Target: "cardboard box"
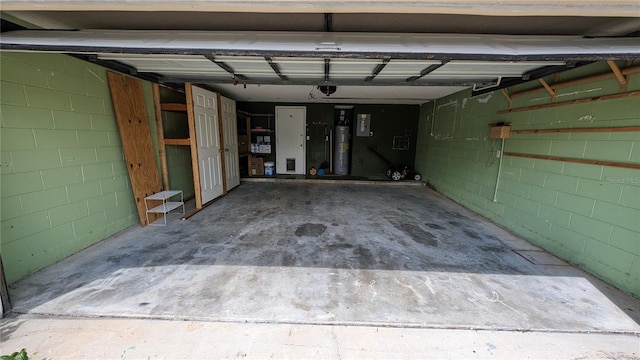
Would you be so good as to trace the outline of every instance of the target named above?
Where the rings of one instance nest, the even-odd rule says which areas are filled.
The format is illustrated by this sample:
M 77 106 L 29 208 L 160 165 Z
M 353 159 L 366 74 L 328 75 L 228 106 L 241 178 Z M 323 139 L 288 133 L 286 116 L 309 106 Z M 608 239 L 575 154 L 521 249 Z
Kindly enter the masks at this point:
M 504 139 L 509 137 L 510 133 L 511 126 L 509 125 L 506 125 L 502 126 L 492 126 L 491 129 L 490 137 L 493 139 Z
M 262 158 L 258 158 L 254 157 L 251 162 L 251 175 L 262 176 L 264 175 L 264 161 Z
M 260 145 L 259 144 L 257 153 L 266 153 L 270 154 L 271 152 L 271 145 Z

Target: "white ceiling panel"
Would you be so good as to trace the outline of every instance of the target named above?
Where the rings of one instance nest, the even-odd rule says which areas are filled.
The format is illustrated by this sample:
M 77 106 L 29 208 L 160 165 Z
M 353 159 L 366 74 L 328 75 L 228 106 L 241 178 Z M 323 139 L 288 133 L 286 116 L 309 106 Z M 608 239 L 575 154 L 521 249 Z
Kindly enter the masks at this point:
M 437 65 L 441 63 L 440 61 L 403 60 L 393 59 L 392 58 L 373 81 L 390 80 L 405 80 L 412 76 L 420 76 L 421 71 L 433 65 Z
M 330 75 L 331 79 L 360 79 L 364 80 L 366 77 L 370 76 L 377 65 L 382 64 L 382 59 L 331 59 L 330 64 Z
M 247 78 L 270 79 L 279 79 L 279 76 L 275 73 L 273 69 L 265 59 L 264 57 L 254 56 L 216 56 L 215 60 L 224 63 L 232 68 L 236 74 L 241 74 Z
M 271 60 L 278 64 L 282 73 L 291 79 L 323 79 L 324 73 L 324 59 L 320 58 L 305 58 L 283 57 L 275 57 Z
M 133 67 L 139 72 L 168 73 L 176 74 L 181 73 L 197 74 L 202 73 L 213 75 L 223 75 L 227 73 L 214 63 L 202 56 L 196 55 L 174 55 L 152 54 L 115 54 L 99 53 L 98 58 L 102 60 L 113 60 L 118 61 Z

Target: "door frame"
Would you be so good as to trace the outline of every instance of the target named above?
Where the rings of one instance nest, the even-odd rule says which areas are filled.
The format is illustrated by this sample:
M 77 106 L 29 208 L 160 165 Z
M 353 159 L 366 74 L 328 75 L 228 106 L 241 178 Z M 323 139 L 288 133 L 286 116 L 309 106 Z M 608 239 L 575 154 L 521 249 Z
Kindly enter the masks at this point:
M 307 171 L 306 166 L 306 124 L 307 106 L 275 106 L 275 130 L 276 150 L 276 165 L 274 171 L 274 173 L 278 174 L 277 170 L 278 150 L 277 142 L 279 141 L 278 130 L 278 115 L 279 109 L 302 109 L 304 112 L 304 116 L 302 120 L 303 137 L 302 163 L 302 175 L 306 175 Z M 287 174 L 286 172 L 281 174 Z

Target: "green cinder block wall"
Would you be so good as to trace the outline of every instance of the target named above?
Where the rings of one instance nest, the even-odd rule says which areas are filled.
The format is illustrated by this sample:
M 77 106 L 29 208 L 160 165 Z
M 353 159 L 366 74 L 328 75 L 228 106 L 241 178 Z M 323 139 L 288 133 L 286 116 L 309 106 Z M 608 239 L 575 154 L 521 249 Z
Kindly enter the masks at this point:
M 501 121 L 512 122 L 512 129 L 530 129 L 629 126 L 640 126 L 640 97 L 635 97 L 496 115 L 497 111 L 508 108 L 508 102 L 499 91 L 471 98 L 471 91 L 463 91 L 421 106 L 416 166 L 427 182 L 452 199 L 508 228 L 560 257 L 573 263 L 627 292 L 640 296 L 640 170 L 606 166 L 505 156 L 495 203 L 493 197 L 497 179 L 499 159 L 495 158 L 495 152 L 500 149 L 500 140 L 490 140 L 489 124 Z M 640 163 L 640 132 L 605 132 L 601 133 L 561 133 L 514 135 L 505 140 L 505 151 L 510 152 L 635 163 Z M 558 92 L 557 102 L 618 93 L 621 85 L 614 78 L 562 89 Z M 611 71 L 605 61 L 562 73 L 560 81 Z M 514 98 L 513 108 L 547 103 L 551 101 L 549 94 L 543 91 Z M 631 75 L 627 91 L 640 91 L 640 75 Z M 540 87 L 538 82 L 524 84 L 521 89 Z
M 0 250 L 8 282 L 12 283 L 27 275 L 70 255 L 138 222 L 137 215 L 126 168 L 104 68 L 65 55 L 49 54 L 0 52 L 0 106 L 1 126 L 0 161 L 1 233 Z M 155 125 L 150 83 L 144 83 L 147 113 L 155 142 Z

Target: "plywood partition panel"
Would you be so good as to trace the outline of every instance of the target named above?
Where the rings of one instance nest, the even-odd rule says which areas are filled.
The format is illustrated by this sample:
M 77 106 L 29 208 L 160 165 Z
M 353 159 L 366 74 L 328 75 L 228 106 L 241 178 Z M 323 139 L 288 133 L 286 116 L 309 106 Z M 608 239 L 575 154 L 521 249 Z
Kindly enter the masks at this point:
M 161 191 L 161 186 L 156 163 L 149 125 L 146 111 L 143 91 L 141 81 L 136 79 L 108 71 L 109 86 L 125 158 L 140 221 L 142 226 L 148 225 L 146 218 L 146 210 L 144 202 L 145 197 Z M 162 214 L 149 214 L 149 219 L 152 223 Z

